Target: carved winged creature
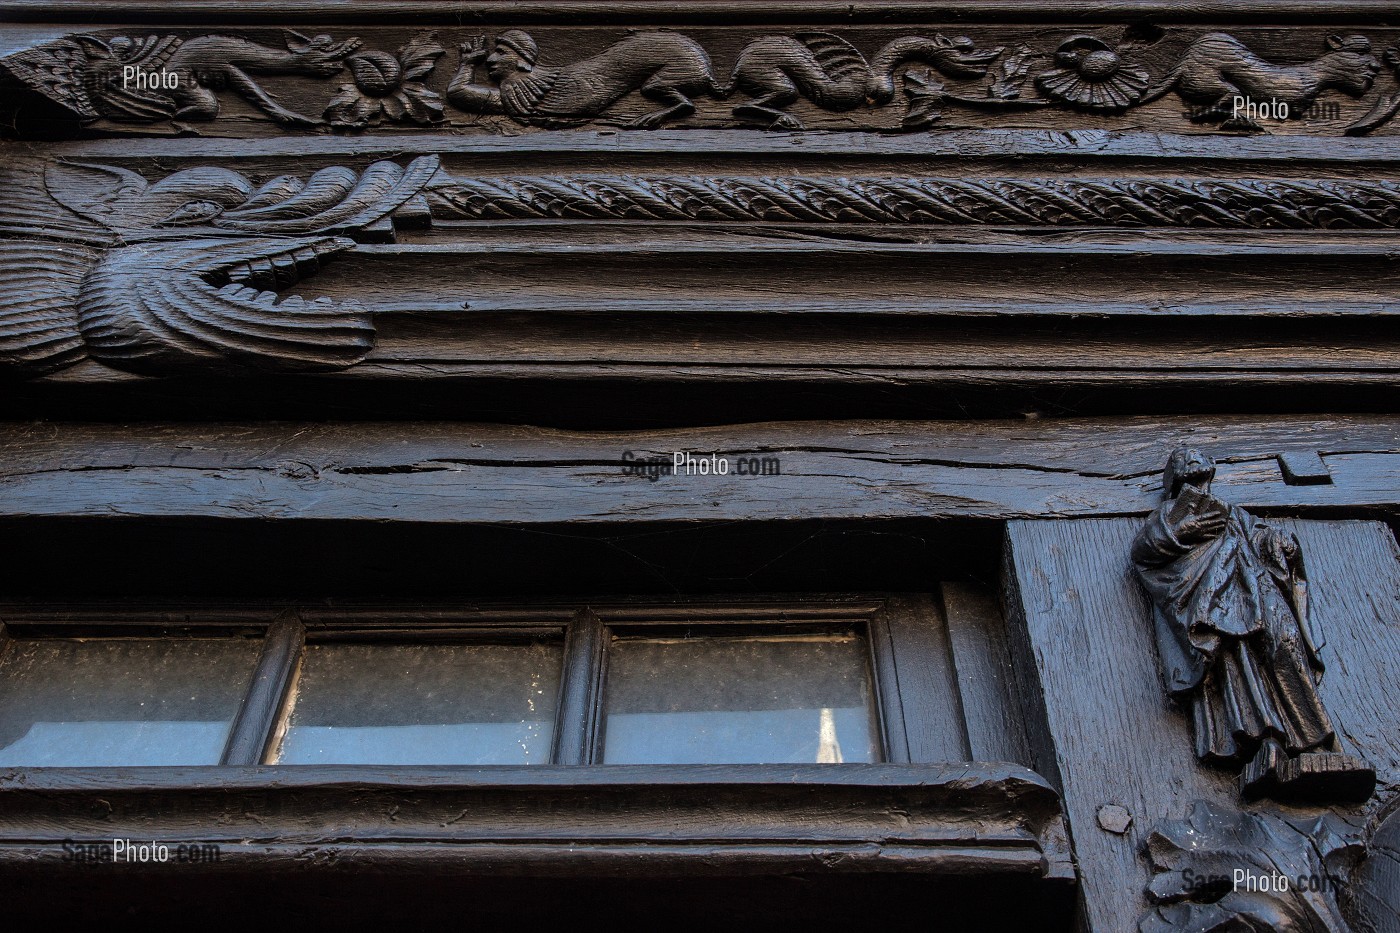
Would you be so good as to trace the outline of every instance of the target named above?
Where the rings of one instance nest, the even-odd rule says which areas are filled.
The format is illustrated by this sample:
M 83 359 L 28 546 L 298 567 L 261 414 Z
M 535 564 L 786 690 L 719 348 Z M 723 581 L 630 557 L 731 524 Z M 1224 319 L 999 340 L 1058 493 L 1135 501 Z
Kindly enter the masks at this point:
M 85 35 L 68 37 L 0 58 L 0 69 L 86 121 L 103 117 L 123 122 L 152 122 L 164 120 L 213 120 L 219 113 L 218 91 L 232 90 L 273 119 L 284 124 L 314 125 L 321 122 L 281 106 L 250 75 L 286 74 L 325 77 L 343 70 L 342 60 L 361 45 L 359 38 L 337 42 L 325 34 L 309 38 L 289 32 L 285 49 L 277 49 L 232 36 L 210 35 L 187 39 L 172 36 L 118 37 L 109 40 Z M 147 73 L 164 72 L 174 76 L 174 88 L 126 80 L 128 67 Z
M 632 121 L 635 128 L 652 128 L 695 113 L 695 96 L 725 98 L 736 88 L 753 98 L 732 110 L 737 118 L 781 129 L 799 129 L 802 122 L 781 109 L 804 96 L 825 110 L 846 111 L 868 102 L 885 103 L 894 97 L 894 71 L 906 61 L 926 61 L 948 77 L 970 78 L 983 76 L 1003 49 L 977 49 L 969 38 L 906 36 L 888 43 L 870 62 L 845 40 L 825 32 L 763 37 L 750 42 L 738 56 L 728 87 L 715 81 L 709 57 L 695 41 L 674 32 L 643 32 L 626 37 L 597 55 L 560 67 L 541 66 L 538 45 L 528 33 L 512 30 L 500 34 L 489 51 L 484 35 L 461 45 L 461 66 L 448 88 L 447 97 L 457 108 L 474 113 L 502 113 L 521 123 L 548 128 L 582 125 L 634 91 L 663 106 Z M 478 71 L 482 64 L 494 85 L 478 83 Z
M 794 36 L 763 37 L 748 44 L 740 54 L 733 71 L 733 87 L 752 96 L 751 100 L 734 107 L 734 116 L 780 129 L 794 130 L 803 128 L 800 119 L 781 110 L 804 96 L 826 111 L 849 111 L 865 103 L 884 104 L 893 99 L 895 70 L 912 59 L 926 62 L 950 78 L 972 78 L 984 76 L 1003 48 L 978 49 L 969 37 L 948 38 L 940 34 L 931 39 L 914 36 L 902 37 L 886 44 L 869 63 L 850 43 L 830 33 L 801 33 Z
M 1233 102 L 1238 96 L 1258 104 L 1275 101 L 1288 105 L 1290 117 L 1299 118 L 1327 89 L 1337 89 L 1355 98 L 1369 91 L 1381 67 L 1367 37 L 1331 35 L 1327 39 L 1327 52 L 1312 61 L 1296 65 L 1279 65 L 1264 60 L 1237 39 L 1225 33 L 1212 33 L 1196 38 L 1169 74 L 1147 91 L 1139 103 L 1148 103 L 1173 90 L 1189 102 L 1205 105 L 1191 115 L 1198 122 L 1220 122 L 1223 127 L 1262 132 L 1260 124 L 1245 116 L 1235 116 Z
M 115 167 L 21 162 L 0 171 L 0 185 L 8 194 L 0 203 L 0 370 L 33 377 L 87 358 L 136 373 L 253 368 L 287 371 L 338 369 L 362 360 L 374 346 L 375 329 L 369 312 L 353 300 L 278 295 L 317 271 L 326 260 L 355 247 L 354 239 L 388 226 L 394 213 L 416 196 L 438 171 L 438 158 L 428 155 L 404 167 L 381 161 L 360 172 L 342 167 L 323 168 L 306 180 L 284 175 L 257 185 L 237 172 L 217 167 L 186 168 L 152 185 L 136 173 Z
M 540 65 L 538 44 L 527 32 L 512 30 L 500 34 L 489 52 L 486 37 L 478 36 L 461 46 L 461 66 L 449 85 L 447 97 L 456 107 L 471 113 L 503 113 L 522 124 L 550 127 L 572 126 L 588 121 L 634 90 L 662 107 L 632 121 L 635 128 L 649 129 L 694 113 L 693 95 L 723 96 L 724 91 L 716 84 L 708 55 L 696 42 L 675 32 L 644 32 L 631 35 L 594 56 L 558 68 Z M 482 62 L 496 87 L 477 83 L 477 71 Z

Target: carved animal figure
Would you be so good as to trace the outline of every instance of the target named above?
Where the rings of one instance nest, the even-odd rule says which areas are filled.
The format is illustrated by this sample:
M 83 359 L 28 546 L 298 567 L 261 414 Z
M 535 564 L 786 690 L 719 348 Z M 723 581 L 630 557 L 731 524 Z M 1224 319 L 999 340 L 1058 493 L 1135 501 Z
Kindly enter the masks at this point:
M 1276 101 L 1288 105 L 1290 117 L 1301 117 L 1323 91 L 1334 88 L 1355 97 L 1368 92 L 1381 68 L 1368 39 L 1359 35 L 1341 36 L 1333 34 L 1326 39 L 1329 51 L 1313 61 L 1297 65 L 1280 65 L 1263 60 L 1235 37 L 1221 33 L 1210 33 L 1195 40 L 1169 74 L 1145 94 L 1140 103 L 1147 103 L 1173 90 L 1190 102 L 1208 105 L 1191 116 L 1199 122 L 1218 120 L 1226 127 L 1262 131 L 1262 127 L 1247 116 L 1235 116 L 1233 102 L 1237 96 L 1257 104 Z
M 733 71 L 732 86 L 751 95 L 753 99 L 734 107 L 734 116 L 781 129 L 801 129 L 801 120 L 781 110 L 803 96 L 825 110 L 848 111 L 868 102 L 884 105 L 894 97 L 894 72 L 902 64 L 913 59 L 926 62 L 950 78 L 973 78 L 982 76 L 1001 53 L 1002 47 L 979 50 L 968 37 L 903 37 L 886 44 L 870 62 L 845 40 L 827 33 L 801 33 L 794 36 L 775 36 L 756 39 L 742 50 Z
M 189 368 L 299 372 L 344 368 L 363 359 L 374 347 L 375 329 L 371 312 L 352 299 L 279 294 L 314 274 L 326 261 L 355 247 L 347 233 L 365 238 L 390 225 L 396 212 L 422 191 L 440 169 L 437 157 L 425 155 L 405 166 L 379 161 L 360 171 L 338 166 L 321 169 L 306 180 L 284 175 L 258 185 L 236 172 L 213 166 L 184 169 L 154 183 L 129 170 L 110 166 L 22 163 L 0 168 L 0 267 L 0 372 L 29 376 L 54 371 L 87 357 L 133 373 L 165 373 Z
M 634 90 L 662 107 L 631 121 L 634 128 L 650 129 L 694 113 L 693 95 L 725 96 L 726 91 L 715 82 L 708 54 L 696 42 L 675 32 L 648 32 L 631 35 L 594 56 L 558 68 L 540 65 L 538 45 L 528 33 L 512 29 L 499 35 L 489 53 L 485 36 L 476 37 L 461 46 L 461 65 L 448 87 L 447 98 L 461 110 L 476 113 L 503 113 L 522 124 L 551 127 L 579 125 L 601 113 Z M 477 83 L 477 68 L 483 63 L 494 86 Z
M 314 126 L 321 121 L 292 111 L 273 100 L 249 75 L 288 74 L 327 77 L 343 69 L 342 59 L 362 44 L 355 37 L 338 43 L 325 34 L 310 39 L 290 32 L 283 50 L 220 34 L 184 39 L 172 36 L 119 37 L 108 40 L 81 34 L 0 59 L 0 66 L 22 82 L 89 121 L 102 117 L 125 122 L 151 122 L 165 120 L 213 120 L 220 110 L 217 92 L 233 90 L 277 122 Z M 170 76 L 171 87 L 153 77 L 157 75 Z

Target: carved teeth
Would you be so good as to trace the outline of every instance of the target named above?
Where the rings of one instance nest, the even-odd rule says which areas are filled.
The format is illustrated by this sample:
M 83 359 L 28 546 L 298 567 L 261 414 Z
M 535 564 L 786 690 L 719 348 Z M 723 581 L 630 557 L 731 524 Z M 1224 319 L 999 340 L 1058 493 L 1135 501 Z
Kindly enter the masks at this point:
M 248 267 L 251 273 L 250 281 L 258 285 L 270 284 L 276 280 L 275 270 L 270 259 L 263 257 L 248 261 Z
M 270 264 L 273 270 L 274 286 L 280 288 L 284 288 L 295 284 L 299 281 L 299 277 L 295 258 L 289 252 L 270 257 Z
M 313 249 L 298 248 L 291 254 L 297 266 L 297 273 L 302 277 L 308 277 L 314 274 L 319 270 L 320 264 L 317 252 Z

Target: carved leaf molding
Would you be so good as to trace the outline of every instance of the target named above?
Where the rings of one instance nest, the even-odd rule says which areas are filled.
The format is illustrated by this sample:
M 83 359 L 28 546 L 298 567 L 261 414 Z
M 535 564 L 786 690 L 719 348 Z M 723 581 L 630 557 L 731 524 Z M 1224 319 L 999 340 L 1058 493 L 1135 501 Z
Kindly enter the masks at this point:
M 603 220 L 742 221 L 829 223 L 1247 228 L 1251 229 L 1388 228 L 1400 227 L 1400 184 L 1387 181 L 1256 179 L 1209 181 L 1175 178 L 1081 178 L 1065 180 L 1014 178 L 672 176 L 582 175 L 562 176 L 440 177 L 427 191 L 434 216 L 446 219 L 517 219 L 570 218 Z
M 727 73 L 693 37 L 674 31 L 632 31 L 596 54 L 555 65 L 533 35 L 517 28 L 458 40 L 457 67 L 441 93 L 428 83 L 446 49 L 435 32 L 418 35 L 393 52 L 365 48 L 360 37 L 304 36 L 288 30 L 283 49 L 230 35 L 72 35 L 0 57 L 0 82 L 28 89 L 82 122 L 148 123 L 210 121 L 220 117 L 220 95 L 236 94 L 267 118 L 284 126 L 358 130 L 380 122 L 432 126 L 446 119 L 448 103 L 461 114 L 499 115 L 519 125 L 550 129 L 583 126 L 598 121 L 644 130 L 672 124 L 697 112 L 696 100 L 725 102 L 735 127 L 799 130 L 804 124 L 787 108 L 800 99 L 829 113 L 897 108 L 896 120 L 857 122 L 858 129 L 922 131 L 938 124 L 941 104 L 1009 116 L 1032 107 L 1114 119 L 1172 93 L 1187 106 L 1181 119 L 1225 131 L 1265 132 L 1257 118 L 1232 112 L 1235 97 L 1286 104 L 1295 119 L 1319 101 L 1364 98 L 1384 72 L 1384 87 L 1343 131 L 1358 136 L 1388 123 L 1400 109 L 1400 50 L 1377 48 L 1369 36 L 1343 33 L 1299 39 L 1294 61 L 1279 62 L 1229 33 L 1179 28 L 1115 27 L 1056 39 L 1036 31 L 1008 44 L 961 35 L 895 35 L 868 58 L 846 38 L 826 31 L 755 36 L 742 45 Z M 348 71 L 349 79 L 312 115 L 287 109 L 258 83 L 264 74 L 322 80 Z M 171 72 L 180 78 L 175 88 L 133 88 L 121 79 L 126 66 Z M 611 116 L 620 101 L 639 97 L 654 108 L 623 124 Z

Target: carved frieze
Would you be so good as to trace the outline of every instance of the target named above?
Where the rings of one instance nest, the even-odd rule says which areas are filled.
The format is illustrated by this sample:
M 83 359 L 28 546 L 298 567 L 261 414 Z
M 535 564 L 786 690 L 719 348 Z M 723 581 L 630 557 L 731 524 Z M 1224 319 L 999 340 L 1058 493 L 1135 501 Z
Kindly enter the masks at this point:
M 672 127 L 918 131 L 954 125 L 1207 132 L 1367 134 L 1391 122 L 1400 105 L 1396 36 L 1383 31 L 1214 30 L 1204 27 L 1111 26 L 1078 30 L 969 25 L 945 30 L 879 29 L 815 31 L 715 28 L 596 31 L 503 28 L 496 32 L 368 30 L 373 36 L 254 31 L 247 37 L 224 33 L 74 34 L 0 57 L 0 84 L 27 91 L 79 123 L 118 132 L 127 124 L 165 125 L 172 131 L 220 119 L 219 133 L 250 134 L 249 119 L 227 119 L 222 102 L 239 97 L 261 121 L 328 132 L 440 126 L 500 132 L 592 126 L 629 129 Z

